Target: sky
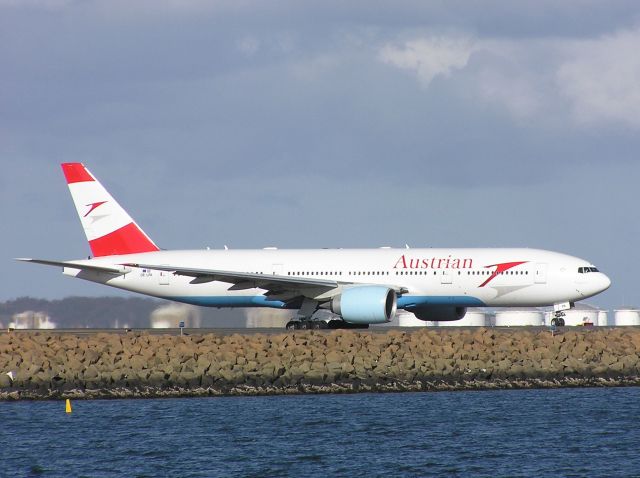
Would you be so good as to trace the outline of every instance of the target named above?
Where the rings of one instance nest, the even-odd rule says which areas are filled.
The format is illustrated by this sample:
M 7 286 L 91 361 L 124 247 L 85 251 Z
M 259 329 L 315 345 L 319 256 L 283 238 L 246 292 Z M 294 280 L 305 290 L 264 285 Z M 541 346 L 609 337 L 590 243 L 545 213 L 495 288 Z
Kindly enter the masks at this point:
M 555 250 L 588 259 L 612 278 L 612 288 L 588 302 L 608 309 L 640 303 L 636 270 L 640 229 L 637 210 L 640 173 L 640 4 L 636 1 L 376 1 L 140 0 L 0 0 L 0 252 L 0 301 L 27 295 L 52 299 L 75 295 L 122 295 L 113 289 L 64 277 L 59 269 L 15 262 L 16 257 L 79 259 L 90 253 L 58 164 L 83 161 L 158 245 L 166 249 L 229 248 L 405 247 L 531 247 Z

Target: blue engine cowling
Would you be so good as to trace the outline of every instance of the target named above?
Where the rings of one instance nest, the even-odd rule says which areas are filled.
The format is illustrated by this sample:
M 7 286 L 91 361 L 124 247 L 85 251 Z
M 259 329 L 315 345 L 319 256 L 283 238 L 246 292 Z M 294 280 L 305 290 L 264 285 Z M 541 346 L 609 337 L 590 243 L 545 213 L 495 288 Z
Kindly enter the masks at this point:
M 406 309 L 415 315 L 419 319 L 425 321 L 453 321 L 462 319 L 466 315 L 467 307 L 445 306 L 425 306 L 425 307 Z
M 341 294 L 333 298 L 331 302 L 331 310 L 335 313 L 341 316 L 344 321 L 355 324 L 376 324 L 389 322 L 394 318 L 397 307 L 397 300 L 395 290 L 383 286 L 367 285 L 365 286 L 356 286 L 345 289 Z

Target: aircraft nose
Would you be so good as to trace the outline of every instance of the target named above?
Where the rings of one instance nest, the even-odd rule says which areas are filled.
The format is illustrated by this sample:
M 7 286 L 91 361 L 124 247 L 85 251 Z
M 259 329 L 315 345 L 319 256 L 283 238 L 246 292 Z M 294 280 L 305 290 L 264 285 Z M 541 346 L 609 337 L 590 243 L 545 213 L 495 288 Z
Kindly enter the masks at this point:
M 608 289 L 611 285 L 611 281 L 609 277 L 605 274 L 604 273 L 600 273 L 601 277 L 600 278 L 601 285 L 600 283 L 600 291 L 604 291 Z
M 588 274 L 588 279 L 581 283 L 577 284 L 577 290 L 582 296 L 584 298 L 590 297 L 600 293 L 608 289 L 611 285 L 611 281 L 608 276 L 603 273 L 594 273 Z

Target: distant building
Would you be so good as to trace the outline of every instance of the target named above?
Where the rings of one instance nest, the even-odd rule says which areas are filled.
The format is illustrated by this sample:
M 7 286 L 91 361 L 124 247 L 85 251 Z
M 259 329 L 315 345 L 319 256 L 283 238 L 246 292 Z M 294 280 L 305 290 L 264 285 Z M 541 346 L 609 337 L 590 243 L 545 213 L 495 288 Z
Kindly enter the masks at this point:
M 201 325 L 201 317 L 199 309 L 197 307 L 185 304 L 177 304 L 172 304 L 164 305 L 152 311 L 150 315 L 150 327 L 155 329 L 170 328 L 179 328 L 180 322 L 184 322 L 185 328 L 199 328 Z

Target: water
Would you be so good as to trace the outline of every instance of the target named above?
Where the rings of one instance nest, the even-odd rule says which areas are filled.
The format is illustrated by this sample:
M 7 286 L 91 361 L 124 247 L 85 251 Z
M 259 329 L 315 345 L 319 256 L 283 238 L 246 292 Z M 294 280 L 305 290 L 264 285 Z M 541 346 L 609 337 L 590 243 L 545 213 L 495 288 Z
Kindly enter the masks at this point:
M 618 388 L 427 393 L 377 394 L 229 398 L 75 401 L 72 415 L 64 413 L 64 402 L 0 402 L 0 476 L 77 477 L 210 477 L 225 476 L 273 477 L 338 476 L 358 477 L 433 476 L 536 476 L 614 477 L 640 476 L 640 388 Z

